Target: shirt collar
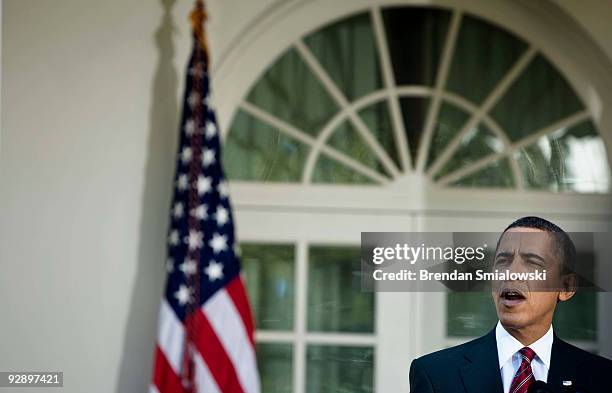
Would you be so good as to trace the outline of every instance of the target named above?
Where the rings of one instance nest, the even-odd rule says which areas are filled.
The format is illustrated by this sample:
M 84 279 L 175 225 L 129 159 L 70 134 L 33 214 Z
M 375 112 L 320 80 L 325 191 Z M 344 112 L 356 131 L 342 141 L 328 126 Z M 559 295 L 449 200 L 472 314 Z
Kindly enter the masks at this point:
M 501 322 L 498 322 L 495 333 L 498 353 L 499 365 L 500 369 L 510 360 L 515 353 L 525 346 L 522 344 L 509 333 L 505 329 L 501 324 Z M 539 359 L 544 363 L 546 367 L 550 369 L 550 363 L 553 340 L 554 339 L 552 324 L 547 332 L 547 333 L 535 342 L 528 346 L 530 348 L 534 351 Z

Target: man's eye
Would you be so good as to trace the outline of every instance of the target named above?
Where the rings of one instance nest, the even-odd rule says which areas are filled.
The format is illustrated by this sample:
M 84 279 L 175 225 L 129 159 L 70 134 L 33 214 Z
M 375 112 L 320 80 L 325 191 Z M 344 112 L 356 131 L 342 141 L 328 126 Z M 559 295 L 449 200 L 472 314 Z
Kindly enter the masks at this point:
M 502 259 L 497 259 L 495 263 L 495 265 L 504 265 L 509 263 L 509 260 L 506 258 L 500 258 Z
M 544 266 L 542 262 L 538 260 L 534 260 L 532 259 L 527 261 L 529 264 L 538 267 L 542 267 Z

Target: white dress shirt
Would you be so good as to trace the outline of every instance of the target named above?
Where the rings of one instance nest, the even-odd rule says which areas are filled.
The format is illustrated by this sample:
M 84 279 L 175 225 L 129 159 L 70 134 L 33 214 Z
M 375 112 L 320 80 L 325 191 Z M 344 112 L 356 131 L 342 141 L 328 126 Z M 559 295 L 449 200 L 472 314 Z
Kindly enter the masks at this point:
M 509 393 L 510 387 L 513 379 L 523 359 L 518 351 L 525 346 L 505 330 L 499 321 L 495 330 L 499 363 L 502 380 L 504 393 Z M 547 382 L 548 373 L 550 366 L 551 353 L 553 341 L 553 331 L 552 324 L 546 334 L 528 347 L 534 351 L 536 355 L 531 364 L 532 369 L 535 379 Z

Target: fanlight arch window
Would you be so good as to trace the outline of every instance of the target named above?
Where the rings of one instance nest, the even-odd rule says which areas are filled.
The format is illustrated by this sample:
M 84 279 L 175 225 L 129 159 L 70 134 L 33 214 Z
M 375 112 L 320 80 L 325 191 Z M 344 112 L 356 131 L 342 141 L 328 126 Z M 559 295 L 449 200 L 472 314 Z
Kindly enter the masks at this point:
M 225 144 L 224 163 L 230 179 L 248 181 L 353 184 L 388 184 L 406 174 L 419 173 L 442 187 L 482 187 L 588 193 L 609 193 L 610 173 L 605 146 L 587 109 L 564 77 L 547 58 L 528 42 L 499 27 L 476 17 L 439 8 L 388 7 L 380 10 L 355 14 L 330 24 L 298 40 L 280 56 L 251 88 L 234 116 Z

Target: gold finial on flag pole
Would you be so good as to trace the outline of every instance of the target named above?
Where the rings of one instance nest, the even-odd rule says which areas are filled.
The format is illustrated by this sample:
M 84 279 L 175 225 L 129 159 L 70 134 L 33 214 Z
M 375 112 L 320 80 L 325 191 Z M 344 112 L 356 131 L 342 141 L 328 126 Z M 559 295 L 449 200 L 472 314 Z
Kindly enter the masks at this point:
M 205 32 L 204 25 L 208 18 L 208 14 L 205 8 L 204 4 L 204 0 L 196 0 L 194 7 L 190 15 L 190 19 L 192 27 L 192 31 L 196 40 L 201 47 L 204 52 L 207 67 L 210 63 L 210 58 L 208 41 Z

